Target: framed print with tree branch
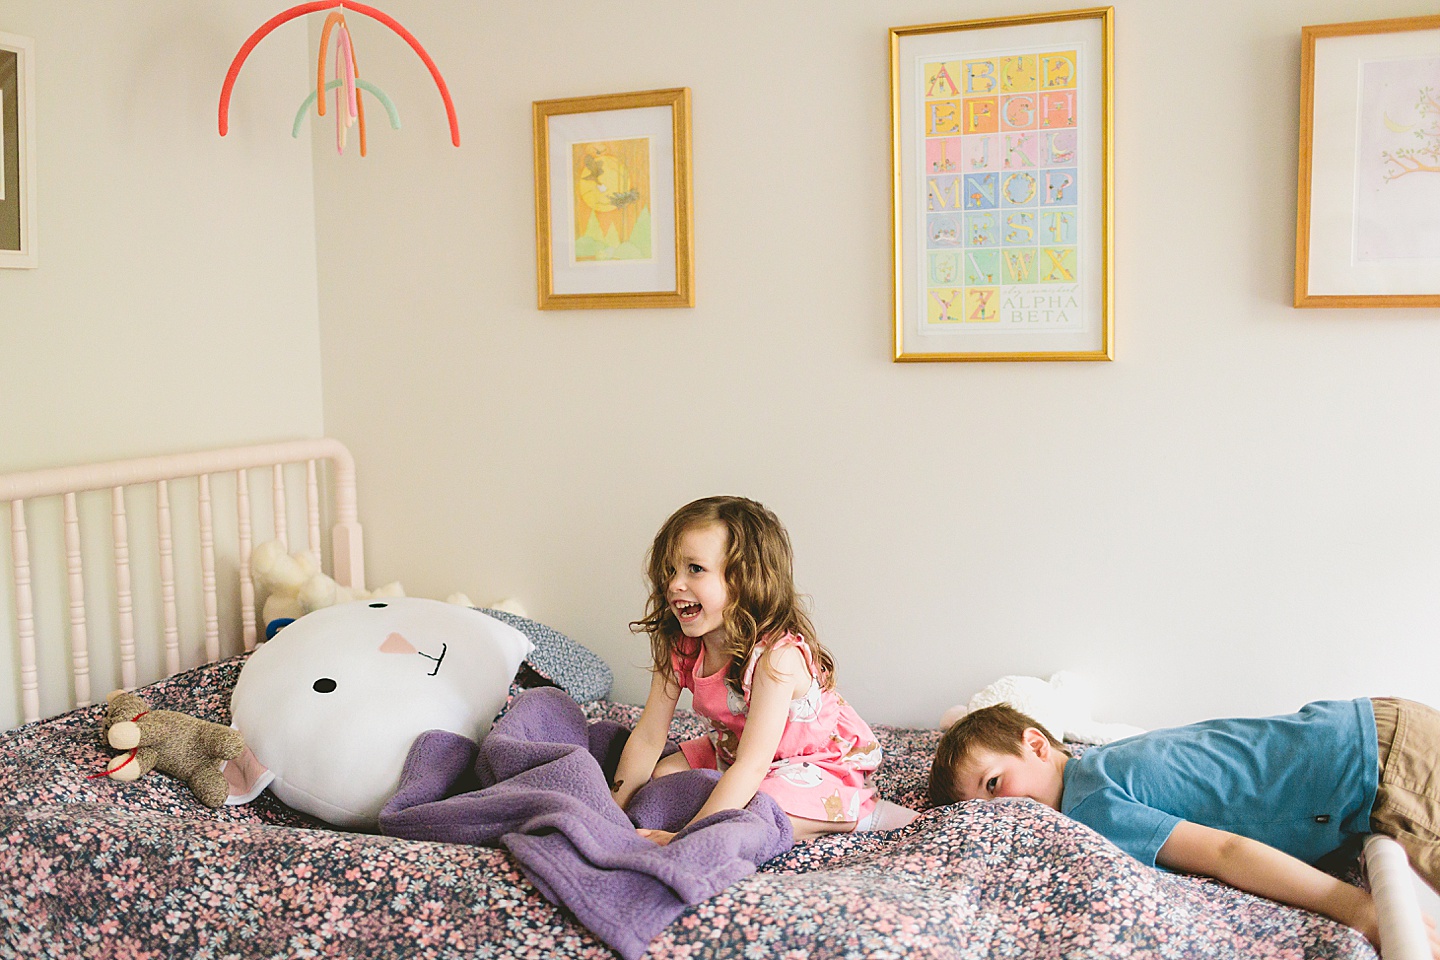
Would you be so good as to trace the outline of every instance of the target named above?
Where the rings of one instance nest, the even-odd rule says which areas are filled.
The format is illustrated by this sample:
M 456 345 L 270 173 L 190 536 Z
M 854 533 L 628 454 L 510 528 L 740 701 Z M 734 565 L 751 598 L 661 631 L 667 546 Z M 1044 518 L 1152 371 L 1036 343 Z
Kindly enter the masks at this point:
M 1440 15 L 1302 27 L 1301 120 L 1294 304 L 1298 307 L 1440 307 Z
M 694 307 L 692 199 L 690 165 L 690 90 L 678 88 L 604 96 L 538 101 L 533 104 L 539 309 Z
M 38 266 L 36 197 L 35 108 L 33 42 L 28 38 L 0 32 L 0 267 L 32 268 Z
M 894 359 L 898 361 L 995 360 L 1108 360 L 1112 358 L 1112 7 L 895 28 L 890 30 L 893 199 Z

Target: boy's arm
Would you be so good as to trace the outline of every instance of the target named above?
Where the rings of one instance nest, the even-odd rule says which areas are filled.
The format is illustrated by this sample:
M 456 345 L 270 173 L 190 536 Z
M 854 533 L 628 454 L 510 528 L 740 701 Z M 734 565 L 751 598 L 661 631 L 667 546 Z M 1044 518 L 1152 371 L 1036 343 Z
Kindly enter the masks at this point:
M 1321 914 L 1358 930 L 1379 949 L 1378 921 L 1373 901 L 1368 893 L 1333 877 L 1275 848 L 1245 837 L 1182 820 L 1157 853 L 1156 861 L 1166 868 L 1213 877 L 1241 890 Z
M 662 676 L 657 670 L 652 676 L 651 686 L 644 709 L 624 747 L 616 770 L 612 795 L 623 810 L 635 792 L 649 780 L 664 748 L 680 692 L 677 683 Z

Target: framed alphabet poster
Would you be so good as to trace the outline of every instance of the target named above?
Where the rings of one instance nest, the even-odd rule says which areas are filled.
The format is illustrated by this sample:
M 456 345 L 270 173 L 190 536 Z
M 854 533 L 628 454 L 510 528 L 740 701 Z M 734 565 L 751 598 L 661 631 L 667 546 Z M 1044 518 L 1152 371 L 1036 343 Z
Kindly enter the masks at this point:
M 1111 119 L 1112 7 L 891 29 L 894 298 L 894 358 L 898 361 L 995 360 L 1107 360 L 1112 358 Z

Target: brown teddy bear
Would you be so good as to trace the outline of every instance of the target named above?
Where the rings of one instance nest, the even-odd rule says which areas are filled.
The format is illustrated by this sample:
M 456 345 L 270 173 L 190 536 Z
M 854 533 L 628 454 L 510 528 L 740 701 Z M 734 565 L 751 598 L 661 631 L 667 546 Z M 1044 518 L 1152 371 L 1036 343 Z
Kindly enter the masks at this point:
M 208 807 L 217 808 L 224 803 L 229 793 L 228 784 L 220 769 L 222 761 L 236 759 L 244 749 L 243 739 L 239 732 L 228 727 L 174 711 L 151 709 L 144 699 L 131 692 L 116 689 L 107 696 L 107 709 L 101 725 L 101 734 L 112 747 L 126 752 L 112 758 L 105 769 L 108 777 L 120 781 L 134 781 L 154 768 L 187 783 L 200 801 Z

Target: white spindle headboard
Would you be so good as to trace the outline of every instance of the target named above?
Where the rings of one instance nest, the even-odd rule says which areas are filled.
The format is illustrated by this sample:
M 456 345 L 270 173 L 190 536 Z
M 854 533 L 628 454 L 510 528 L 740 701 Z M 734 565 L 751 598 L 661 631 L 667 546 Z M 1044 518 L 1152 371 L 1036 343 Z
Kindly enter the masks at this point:
M 193 607 L 197 630 L 202 634 L 204 663 L 240 650 L 223 650 L 226 637 L 251 651 L 257 642 L 257 596 L 250 568 L 250 553 L 265 531 L 292 550 L 309 549 L 340 585 L 364 588 L 363 551 L 357 506 L 354 461 L 348 450 L 335 439 L 314 439 L 11 473 L 0 475 L 0 505 L 8 504 L 10 525 L 9 577 L 0 578 L 0 612 L 8 607 L 11 616 L 0 618 L 0 648 L 11 648 L 19 671 L 10 691 L 0 690 L 0 710 L 18 687 L 20 719 L 27 722 L 42 717 L 42 682 L 49 713 L 84 705 L 108 691 L 93 685 L 95 627 L 114 638 L 115 668 L 101 679 L 128 688 L 173 674 L 182 668 L 182 607 Z M 57 645 L 68 646 L 73 685 L 65 698 L 41 675 L 47 652 Z M 297 491 L 303 491 L 304 543 L 292 544 L 288 533 Z M 140 651 L 163 650 L 163 663 L 142 672 Z M 322 536 L 322 512 L 330 518 L 329 564 Z M 46 609 L 64 611 L 47 620 L 36 601 L 42 594 L 51 601 Z M 135 590 L 137 577 L 154 588 L 141 597 Z M 131 522 L 139 515 L 153 512 L 153 522 Z M 222 623 L 222 607 L 239 613 Z M 322 492 L 320 463 L 329 464 Z M 94 514 L 108 511 L 108 522 L 95 522 Z M 109 616 L 97 618 L 93 611 L 103 604 Z M 107 546 L 110 563 L 95 561 Z M 252 471 L 262 476 L 252 490 Z

